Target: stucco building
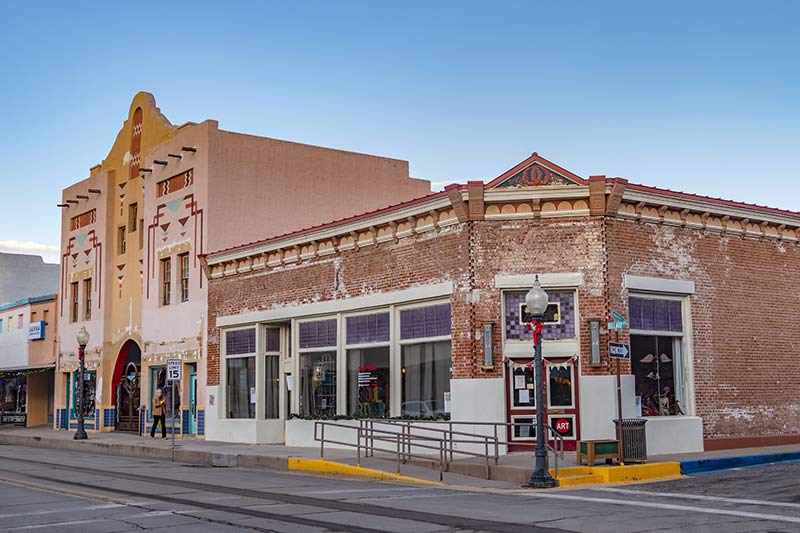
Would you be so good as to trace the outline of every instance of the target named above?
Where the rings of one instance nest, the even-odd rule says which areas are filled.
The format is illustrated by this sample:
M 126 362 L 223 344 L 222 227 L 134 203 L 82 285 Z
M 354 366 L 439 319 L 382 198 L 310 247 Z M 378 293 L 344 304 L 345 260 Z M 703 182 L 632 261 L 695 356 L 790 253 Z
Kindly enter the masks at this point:
M 57 292 L 59 280 L 59 265 L 55 264 L 45 263 L 42 257 L 37 255 L 4 253 L 0 251 L 0 305 L 24 299 L 32 295 L 52 294 Z
M 151 422 L 149 407 L 154 388 L 165 388 L 165 366 L 167 359 L 181 359 L 184 376 L 174 400 L 168 391 L 168 401 L 177 407 L 176 433 L 201 436 L 205 435 L 206 383 L 207 282 L 198 257 L 206 251 L 273 236 L 345 216 L 366 208 L 379 208 L 397 201 L 429 194 L 429 182 L 408 177 L 408 162 L 225 131 L 213 120 L 175 126 L 159 111 L 151 94 L 136 94 L 122 127 L 104 161 L 90 169 L 90 176 L 64 189 L 62 199 L 62 257 L 58 314 L 61 322 L 59 368 L 56 384 L 57 428 L 76 427 L 75 398 L 77 359 L 76 333 L 84 326 L 91 335 L 85 358 L 87 367 L 85 418 L 88 430 L 145 431 Z
M 53 423 L 53 403 L 54 377 L 57 349 L 56 295 L 49 295 L 26 298 L 0 306 L 0 421 L 1 425 L 38 426 Z
M 630 342 L 632 358 L 621 363 L 624 416 L 646 416 L 649 454 L 751 444 L 800 441 L 798 348 L 795 325 L 800 293 L 793 274 L 800 270 L 800 213 L 670 191 L 597 176 L 585 179 L 535 154 L 487 184 L 473 182 L 380 210 L 248 244 L 213 251 L 204 258 L 209 277 L 207 432 L 217 440 L 301 443 L 288 416 L 437 416 L 448 412 L 455 421 L 532 422 L 537 408 L 547 410 L 547 419 L 573 447 L 576 440 L 613 438 L 616 413 L 615 363 L 608 355 L 608 341 Z M 543 332 L 546 367 L 546 405 L 534 405 L 531 333 L 525 326 L 524 295 L 538 274 L 551 299 Z M 533 443 L 532 429 L 519 426 L 508 434 L 512 449 Z M 630 328 L 613 335 L 606 329 L 613 310 L 627 318 Z M 770 308 L 766 315 L 744 305 Z

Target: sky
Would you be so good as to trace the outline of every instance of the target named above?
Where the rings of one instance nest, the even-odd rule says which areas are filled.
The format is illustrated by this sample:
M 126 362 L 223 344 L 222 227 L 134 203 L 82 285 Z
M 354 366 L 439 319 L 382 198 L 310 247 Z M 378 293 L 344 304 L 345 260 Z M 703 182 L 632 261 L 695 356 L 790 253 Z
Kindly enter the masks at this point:
M 40 254 L 49 262 L 58 262 L 61 189 L 82 178 L 106 156 L 138 90 L 154 93 L 157 105 L 173 124 L 216 118 L 223 129 L 409 160 L 412 176 L 432 180 L 437 189 L 450 182 L 489 181 L 535 152 L 582 176 L 601 174 L 634 182 L 800 211 L 800 17 L 800 1 L 553 2 L 387 1 L 202 2 L 40 2 L 3 2 L 0 14 L 0 251 Z

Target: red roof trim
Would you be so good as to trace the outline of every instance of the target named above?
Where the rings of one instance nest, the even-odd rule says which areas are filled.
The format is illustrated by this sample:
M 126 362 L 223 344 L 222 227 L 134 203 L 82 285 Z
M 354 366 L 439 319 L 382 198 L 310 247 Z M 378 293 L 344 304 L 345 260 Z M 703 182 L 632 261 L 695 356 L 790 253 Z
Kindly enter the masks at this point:
M 693 200 L 698 200 L 705 201 L 720 205 L 750 209 L 782 215 L 786 215 L 794 217 L 800 216 L 800 212 L 798 212 L 749 203 L 735 201 L 721 198 L 713 197 L 661 188 L 637 184 L 629 183 L 627 186 L 629 189 L 668 195 Z M 622 178 L 614 178 L 614 180 L 622 180 Z
M 432 200 L 447 196 L 447 190 L 443 190 L 397 204 L 392 205 L 376 210 L 333 221 L 264 239 L 219 250 L 205 254 L 205 258 L 211 258 L 223 254 L 255 247 L 278 241 L 300 236 L 317 231 L 383 214 Z M 463 186 L 457 185 L 455 186 L 460 188 Z
M 495 187 L 521 170 L 534 163 L 539 163 L 550 168 L 579 183 L 584 185 L 589 184 L 587 180 L 540 156 L 537 152 L 533 152 L 531 156 L 502 174 L 485 185 L 486 190 Z

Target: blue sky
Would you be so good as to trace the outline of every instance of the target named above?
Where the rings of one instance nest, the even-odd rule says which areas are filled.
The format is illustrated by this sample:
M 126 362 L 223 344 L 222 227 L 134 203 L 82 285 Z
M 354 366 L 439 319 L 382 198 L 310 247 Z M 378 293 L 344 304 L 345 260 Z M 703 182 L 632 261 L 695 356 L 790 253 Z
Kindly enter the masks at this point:
M 3 3 L 0 19 L 0 250 L 39 251 L 52 261 L 59 244 L 60 191 L 105 157 L 122 123 L 133 95 L 142 89 L 153 93 L 164 114 L 175 124 L 213 118 L 225 129 L 409 160 L 412 175 L 436 182 L 490 180 L 535 151 L 580 175 L 603 174 L 642 183 L 800 211 L 800 31 L 800 2 L 578 2 L 162 2 L 26 2 Z

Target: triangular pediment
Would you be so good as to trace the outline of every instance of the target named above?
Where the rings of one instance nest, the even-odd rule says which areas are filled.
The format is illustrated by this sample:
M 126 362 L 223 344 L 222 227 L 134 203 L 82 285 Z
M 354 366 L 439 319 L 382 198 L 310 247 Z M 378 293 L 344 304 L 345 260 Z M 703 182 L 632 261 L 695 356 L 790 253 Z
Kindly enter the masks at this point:
M 514 188 L 547 186 L 563 186 L 586 185 L 588 181 L 540 156 L 534 152 L 532 156 L 507 171 L 487 184 L 486 189 Z

